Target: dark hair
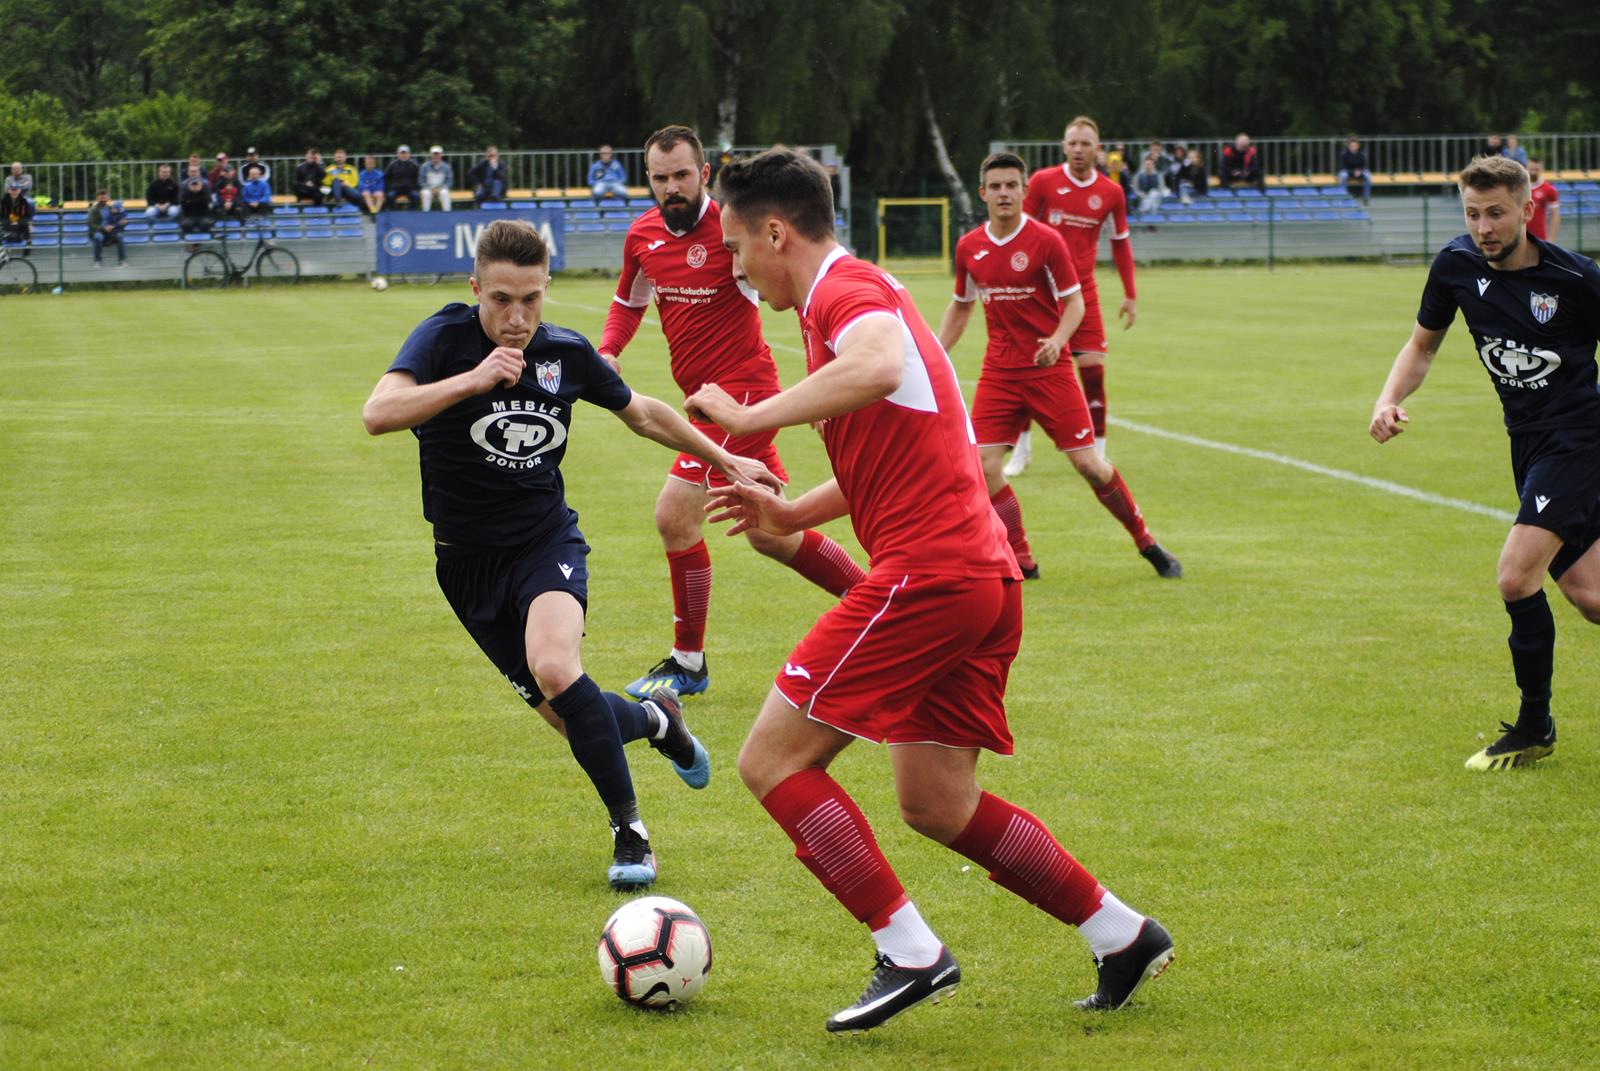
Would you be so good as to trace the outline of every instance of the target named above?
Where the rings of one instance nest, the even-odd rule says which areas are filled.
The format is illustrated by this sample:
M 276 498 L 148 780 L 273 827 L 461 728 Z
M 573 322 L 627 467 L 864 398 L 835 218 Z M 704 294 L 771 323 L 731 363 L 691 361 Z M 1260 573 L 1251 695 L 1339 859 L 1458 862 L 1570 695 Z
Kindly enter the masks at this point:
M 985 158 L 980 166 L 980 185 L 984 184 L 988 172 L 997 169 L 1015 169 L 1022 173 L 1025 180 L 1027 175 L 1027 168 L 1025 163 L 1019 155 L 1008 151 L 1003 151 L 990 154 Z
M 666 153 L 681 143 L 686 143 L 691 146 L 697 167 L 705 162 L 702 142 L 694 129 L 683 125 L 670 125 L 653 132 L 644 144 L 644 151 L 647 155 L 651 148 L 657 148 Z
M 1468 189 L 1488 191 L 1500 188 L 1508 189 L 1516 200 L 1521 201 L 1528 196 L 1530 180 L 1527 170 L 1516 160 L 1503 156 L 1478 156 L 1459 174 L 1458 186 L 1463 192 Z
M 731 162 L 723 166 L 718 175 L 718 188 L 727 209 L 750 220 L 757 216 L 776 215 L 788 222 L 803 237 L 816 242 L 834 235 L 834 205 L 829 177 L 821 165 L 808 156 L 783 148 L 774 148 L 747 160 Z
M 530 222 L 519 220 L 495 220 L 482 231 L 477 243 L 474 265 L 475 274 L 481 275 L 483 268 L 490 263 L 507 262 L 520 267 L 545 266 L 549 264 L 549 249 L 539 232 Z

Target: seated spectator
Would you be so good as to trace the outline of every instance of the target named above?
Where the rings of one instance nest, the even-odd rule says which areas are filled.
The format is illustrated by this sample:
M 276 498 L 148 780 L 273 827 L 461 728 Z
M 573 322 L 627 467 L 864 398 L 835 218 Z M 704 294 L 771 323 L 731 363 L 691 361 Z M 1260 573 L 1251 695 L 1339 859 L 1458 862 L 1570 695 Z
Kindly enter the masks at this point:
M 1503 154 L 1504 145 L 1500 134 L 1491 134 L 1487 136 L 1479 155 L 1488 156 L 1498 156 Z
M 423 211 L 429 211 L 435 198 L 440 202 L 441 210 L 447 212 L 451 210 L 451 187 L 453 183 L 453 170 L 451 165 L 443 159 L 443 151 L 441 146 L 435 145 L 429 149 L 429 159 L 420 167 L 421 185 L 421 207 Z
M 1142 158 L 1139 172 L 1134 179 L 1138 214 L 1144 215 L 1157 213 L 1167 192 L 1162 171 L 1158 169 L 1157 157 L 1148 153 Z
M 1180 167 L 1178 174 L 1179 195 L 1182 203 L 1186 205 L 1192 203 L 1192 197 L 1208 197 L 1208 174 L 1204 164 L 1202 151 L 1197 147 L 1188 150 L 1187 158 Z
M 26 198 L 30 200 L 34 197 L 33 189 L 33 178 L 31 174 L 25 171 L 21 162 L 13 162 L 4 183 L 4 193 Z
M 321 206 L 323 199 L 322 189 L 326 171 L 321 162 L 319 152 L 314 148 L 308 148 L 302 162 L 297 165 L 292 176 L 292 192 L 298 202 Z
M 100 188 L 97 192 L 96 200 L 90 207 L 87 224 L 93 249 L 93 262 L 96 267 L 103 267 L 102 257 L 104 246 L 109 243 L 116 245 L 119 267 L 126 267 L 126 246 L 123 234 L 127 224 L 127 216 L 120 201 L 113 203 L 109 201 L 109 190 Z
M 409 145 L 399 145 L 396 157 L 384 170 L 384 187 L 387 201 L 391 209 L 397 209 L 403 199 L 407 208 L 415 208 L 420 177 L 419 165 L 411 158 Z
M 1165 178 L 1169 192 L 1173 195 L 1177 195 L 1181 193 L 1180 171 L 1187 161 L 1188 153 L 1187 147 L 1182 141 L 1174 144 L 1166 170 Z
M 1511 134 L 1506 137 L 1502 154 L 1520 163 L 1526 168 L 1530 162 L 1528 152 L 1521 146 L 1519 135 Z
M 212 191 L 215 214 L 222 218 L 239 218 L 241 186 L 236 177 L 232 164 L 223 165 L 218 181 L 213 184 Z
M 1355 196 L 1355 187 L 1360 186 L 1363 203 L 1370 202 L 1372 183 L 1366 152 L 1362 149 L 1360 140 L 1352 136 L 1347 142 L 1346 148 L 1340 153 L 1338 179 L 1341 185 L 1345 185 L 1351 196 Z
M 261 160 L 256 147 L 252 146 L 247 149 L 245 161 L 238 166 L 237 171 L 239 176 L 246 177 L 252 167 L 260 169 L 262 179 L 270 184 L 271 180 L 271 168 L 266 162 Z
M 163 164 L 158 167 L 157 176 L 147 186 L 145 198 L 146 202 L 145 217 L 151 220 L 175 219 L 179 212 L 179 183 L 173 178 L 171 165 Z
M 31 222 L 34 212 L 33 203 L 25 196 L 7 189 L 0 196 L 0 239 L 6 243 L 27 246 L 31 241 Z
M 1264 192 L 1265 182 L 1261 158 L 1258 149 L 1252 145 L 1248 134 L 1240 132 L 1232 145 L 1224 146 L 1221 153 L 1222 158 L 1218 184 L 1226 187 L 1252 186 Z
M 383 209 L 386 197 L 384 172 L 378 169 L 376 157 L 370 156 L 364 157 L 363 168 L 360 173 L 358 189 L 364 208 L 369 215 L 375 215 Z
M 1527 225 L 1527 234 L 1553 243 L 1557 240 L 1560 224 L 1559 196 L 1553 185 L 1543 179 L 1543 160 L 1534 156 L 1527 165 L 1530 181 L 1529 195 L 1534 205 L 1534 212 Z
M 273 206 L 271 188 L 261 173 L 261 168 L 252 165 L 248 167 L 249 178 L 241 187 L 239 198 L 242 214 L 246 219 L 267 217 L 273 212 Z
M 218 186 L 223 174 L 224 169 L 230 167 L 228 154 L 224 152 L 219 152 L 216 157 L 216 161 L 214 165 L 206 175 L 207 180 L 214 189 Z
M 626 198 L 627 194 L 624 170 L 620 162 L 613 159 L 613 151 L 611 145 L 601 145 L 598 151 L 598 157 L 591 165 L 588 172 L 588 181 L 593 197 L 597 200 L 614 197 Z
M 1097 157 L 1097 166 L 1123 189 L 1125 202 L 1130 204 L 1134 202 L 1131 176 L 1125 143 L 1115 143 L 1109 151 L 1105 151 L 1103 166 Z
M 214 204 L 211 187 L 208 181 L 200 172 L 200 164 L 190 163 L 187 174 L 181 185 L 179 197 L 180 214 L 179 219 L 180 230 L 185 236 L 194 232 L 209 231 L 212 221 Z
M 1172 157 L 1166 152 L 1162 142 L 1158 140 L 1152 140 L 1148 148 L 1141 158 L 1140 170 L 1142 170 L 1142 160 L 1147 159 L 1153 160 L 1156 173 L 1164 179 L 1172 163 Z M 1134 182 L 1137 188 L 1137 176 Z
M 721 146 L 717 155 L 710 163 L 710 171 L 707 186 L 714 190 L 717 176 L 721 169 L 734 160 L 731 143 L 724 141 Z
M 332 162 L 326 169 L 324 180 L 328 183 L 327 192 L 328 197 L 335 202 L 345 202 L 361 208 L 363 203 L 359 190 L 359 177 L 357 169 L 348 159 L 346 151 L 342 148 L 336 148 Z
M 497 147 L 492 144 L 486 148 L 484 157 L 468 172 L 467 181 L 472 190 L 476 205 L 480 206 L 486 203 L 502 201 L 505 197 L 507 188 L 505 170 L 500 160 Z

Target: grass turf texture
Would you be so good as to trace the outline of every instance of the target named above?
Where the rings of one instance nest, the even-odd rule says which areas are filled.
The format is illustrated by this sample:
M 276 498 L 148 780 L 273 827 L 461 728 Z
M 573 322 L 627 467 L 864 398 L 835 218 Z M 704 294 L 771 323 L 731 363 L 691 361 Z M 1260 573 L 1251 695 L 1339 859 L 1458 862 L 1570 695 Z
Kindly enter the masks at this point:
M 1090 957 L 1079 938 L 897 822 L 884 750 L 856 745 L 836 764 L 920 907 L 963 963 L 962 992 L 860 1039 L 825 1036 L 823 1019 L 858 994 L 872 962 L 867 936 L 817 885 L 734 774 L 735 753 L 775 668 L 828 599 L 738 542 L 710 536 L 717 575 L 710 626 L 712 692 L 687 707 L 717 766 L 710 789 L 693 794 L 642 744 L 629 751 L 663 873 L 655 891 L 690 903 L 711 929 L 716 967 L 699 1001 L 670 1017 L 628 1009 L 600 985 L 593 942 L 618 900 L 602 881 L 610 847 L 603 812 L 562 742 L 511 693 L 465 636 L 435 587 L 411 437 L 367 438 L 359 405 L 414 322 L 466 289 L 347 284 L 221 294 L 122 293 L 5 299 L 0 439 L 0 1066 L 25 1067 L 856 1067 L 1573 1068 L 1593 1054 L 1600 955 L 1592 908 L 1600 744 L 1596 635 L 1556 598 L 1558 754 L 1528 772 L 1475 777 L 1460 764 L 1515 703 L 1492 567 L 1505 523 L 1270 464 L 1114 428 L 1109 451 L 1188 578 L 1161 583 L 1063 460 L 1042 449 L 1017 486 L 1044 579 L 1027 587 L 1027 632 L 1008 695 L 1019 755 L 981 763 L 985 786 L 1032 809 L 1126 902 L 1157 914 L 1177 936 L 1179 961 L 1128 1013 L 1089 1017 L 1067 1005 L 1094 987 Z M 1112 337 L 1112 414 L 1513 509 L 1506 445 L 1493 393 L 1458 323 L 1399 441 L 1380 449 L 1364 433 L 1371 403 L 1414 315 L 1420 269 L 1341 268 L 1145 271 L 1138 327 Z M 586 668 L 614 690 L 659 658 L 671 639 L 668 576 L 649 517 L 670 456 L 601 411 L 580 406 L 565 472 L 594 553 Z M 548 318 L 597 335 L 612 284 L 564 277 L 553 288 Z M 653 321 L 624 356 L 636 388 L 676 401 Z M 816 437 L 790 429 L 779 440 L 797 488 L 827 474 Z M 793 316 L 766 314 L 786 382 L 801 374 Z M 970 391 L 984 334 L 977 323 L 954 357 Z M 948 282 L 911 282 L 925 316 L 937 323 Z

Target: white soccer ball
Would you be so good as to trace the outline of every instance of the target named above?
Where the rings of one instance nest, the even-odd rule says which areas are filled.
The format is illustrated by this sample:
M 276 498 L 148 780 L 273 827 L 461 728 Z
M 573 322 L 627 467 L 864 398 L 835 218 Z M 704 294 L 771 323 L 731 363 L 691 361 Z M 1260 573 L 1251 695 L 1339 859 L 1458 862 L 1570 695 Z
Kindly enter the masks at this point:
M 371 280 L 370 285 L 373 290 L 378 291 L 385 291 L 388 287 L 388 283 L 382 276 L 374 276 Z
M 712 963 L 711 943 L 706 928 L 694 911 L 682 903 L 663 896 L 644 896 L 621 906 L 606 922 L 598 943 L 598 962 L 603 981 L 621 1000 L 639 1007 L 666 1009 L 690 1001 L 703 987 Z

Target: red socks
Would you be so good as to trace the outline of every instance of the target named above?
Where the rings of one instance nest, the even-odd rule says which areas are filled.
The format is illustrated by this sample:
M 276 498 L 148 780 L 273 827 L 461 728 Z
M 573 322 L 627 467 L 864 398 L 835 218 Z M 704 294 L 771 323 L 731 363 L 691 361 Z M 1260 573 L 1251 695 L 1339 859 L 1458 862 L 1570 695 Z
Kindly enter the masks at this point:
M 1005 525 L 1008 540 L 1020 566 L 1026 569 L 1036 565 L 1026 536 L 1019 502 L 1011 485 L 1007 486 L 990 498 L 993 508 Z
M 807 768 L 785 779 L 762 798 L 761 804 L 797 845 L 795 854 L 854 917 L 877 930 L 887 924 L 889 915 L 907 902 L 903 888 L 881 851 L 865 817 L 850 796 L 823 769 Z
M 1104 439 L 1106 431 L 1106 395 L 1104 382 L 1105 374 L 1104 365 L 1087 365 L 1079 364 L 1078 369 L 1087 403 L 1096 440 Z
M 1095 878 L 1061 847 L 1043 824 L 1031 814 L 985 791 L 969 824 L 949 847 L 989 870 L 990 879 L 1065 923 L 1079 925 L 1099 909 L 1104 891 Z
M 1142 550 L 1155 542 L 1143 519 L 1139 509 L 1120 473 L 1114 470 L 1112 480 L 1103 487 L 1094 488 L 1094 492 L 1101 503 L 1124 527 L 1133 538 L 1138 549 Z
M 864 578 L 866 574 L 841 546 L 829 537 L 816 530 L 805 530 L 801 545 L 787 565 L 807 580 L 837 597 L 841 597 L 855 584 Z
M 666 554 L 670 570 L 674 613 L 674 649 L 686 652 L 703 651 L 712 577 L 712 565 L 704 540 L 687 549 Z

